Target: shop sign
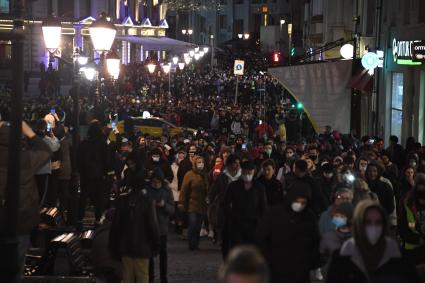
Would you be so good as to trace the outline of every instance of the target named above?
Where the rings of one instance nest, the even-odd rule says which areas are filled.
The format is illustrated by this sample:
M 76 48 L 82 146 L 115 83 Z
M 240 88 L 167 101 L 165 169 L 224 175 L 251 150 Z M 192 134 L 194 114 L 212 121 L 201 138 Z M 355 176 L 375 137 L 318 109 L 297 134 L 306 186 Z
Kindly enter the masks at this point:
M 414 46 L 415 44 L 421 42 L 425 42 L 423 41 L 418 40 L 406 41 L 400 41 L 395 38 L 393 40 L 393 44 L 392 49 L 394 62 L 401 65 L 419 65 L 423 64 L 420 62 L 425 62 L 425 60 L 421 61 L 415 61 L 414 57 L 415 49 L 414 51 Z
M 243 75 L 244 73 L 244 63 L 246 63 L 242 60 L 235 60 L 234 65 L 234 75 Z
M 425 62 L 425 40 L 420 40 L 422 41 L 415 41 L 412 47 L 412 57 L 414 62 Z

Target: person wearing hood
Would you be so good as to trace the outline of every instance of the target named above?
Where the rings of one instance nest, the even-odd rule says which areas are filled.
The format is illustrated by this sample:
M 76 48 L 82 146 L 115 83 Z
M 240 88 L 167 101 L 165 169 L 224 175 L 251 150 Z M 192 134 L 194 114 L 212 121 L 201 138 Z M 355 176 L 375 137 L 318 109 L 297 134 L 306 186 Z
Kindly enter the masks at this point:
M 17 228 L 17 237 L 18 235 L 17 250 L 15 256 L 16 261 L 10 261 L 11 254 L 6 252 L 1 252 L 1 263 L 11 263 L 0 265 L 0 274 L 2 274 L 2 280 L 17 282 L 23 273 L 25 259 L 25 255 L 29 246 L 29 237 L 30 233 L 39 223 L 39 204 L 35 173 L 46 164 L 48 163 L 52 155 L 49 145 L 45 143 L 41 137 L 37 136 L 29 126 L 24 122 L 22 122 L 22 133 L 24 137 L 28 139 L 28 145 L 21 153 L 21 160 L 20 171 L 21 169 L 19 188 L 19 204 Z M 0 209 L 3 213 L 3 204 L 5 200 L 5 195 L 7 176 L 9 149 L 10 127 L 4 122 L 0 122 L 0 202 L 2 206 Z M 0 225 L 1 235 L 7 231 L 7 227 L 2 226 L 4 222 L 1 218 Z M 20 266 L 14 266 L 17 262 Z
M 341 248 L 342 244 L 352 236 L 351 230 L 352 222 L 353 211 L 354 209 L 352 204 L 348 202 L 343 202 L 336 206 L 333 212 L 332 219 L 335 229 L 327 232 L 322 235 L 320 247 L 320 253 L 324 256 L 327 261 L 333 253 Z
M 335 192 L 333 204 L 329 206 L 327 210 L 323 212 L 320 216 L 319 223 L 319 230 L 321 235 L 323 235 L 328 232 L 335 230 L 337 227 L 333 220 L 333 216 L 335 212 L 336 207 L 337 207 L 346 202 L 351 204 L 353 200 L 353 193 L 350 189 L 346 188 L 340 188 Z
M 167 239 L 169 220 L 170 216 L 174 213 L 175 207 L 172 193 L 165 179 L 164 173 L 159 169 L 155 169 L 151 178 L 151 181 L 148 187 L 148 197 L 155 203 L 157 219 L 159 224 L 160 240 L 159 256 L 160 264 L 160 283 L 168 283 L 167 274 L 167 260 L 168 256 L 167 249 Z M 154 283 L 154 258 L 151 257 L 149 266 L 150 282 Z
M 193 168 L 185 176 L 182 185 L 180 195 L 180 200 L 183 209 L 188 215 L 188 242 L 190 250 L 199 250 L 200 233 L 202 226 L 202 222 L 207 212 L 208 181 L 208 176 L 204 173 L 205 163 L 204 158 L 196 155 L 193 159 Z
M 402 246 L 408 259 L 415 265 L 425 265 L 425 179 L 419 179 L 416 183 L 413 190 L 409 192 L 406 198 L 400 203 L 399 224 L 398 226 L 400 235 L 402 240 Z M 425 278 L 424 274 L 421 275 Z
M 342 282 L 347 283 L 394 282 L 413 283 L 418 281 L 417 275 L 413 266 L 408 264 L 399 249 L 398 243 L 388 236 L 387 228 L 388 222 L 387 217 L 387 213 L 384 208 L 375 202 L 370 200 L 366 200 L 359 203 L 354 212 L 352 233 L 353 237 L 344 243 L 339 251 L 334 252 L 330 262 L 327 276 L 326 283 L 338 283 Z
M 291 282 L 292 283 L 306 283 L 310 282 L 310 270 L 316 268 L 319 262 L 319 248 L 320 238 L 315 213 L 310 209 L 311 205 L 311 193 L 308 187 L 300 187 L 295 190 L 291 190 L 288 194 L 285 202 L 268 209 L 259 224 L 257 230 L 257 241 L 265 257 L 269 264 L 271 275 L 271 283 Z
M 165 177 L 165 178 L 168 182 L 172 182 L 173 180 L 173 172 L 170 165 L 167 160 L 166 161 L 163 157 L 163 153 L 160 148 L 154 148 L 150 153 L 150 159 L 146 161 L 145 167 L 147 172 L 148 172 L 148 179 L 152 175 L 155 170 L 159 169 L 164 173 Z
M 226 167 L 223 171 L 217 178 L 213 185 L 209 194 L 209 200 L 211 201 L 210 212 L 210 222 L 215 231 L 214 233 L 219 241 L 220 239 L 219 237 L 223 238 L 223 235 L 229 235 L 225 230 L 225 226 L 224 207 L 223 208 L 225 194 L 230 183 L 239 179 L 241 175 L 240 162 L 240 158 L 236 155 L 232 154 L 227 157 L 226 162 Z M 228 251 L 228 241 L 222 238 L 222 243 L 223 257 Z
M 334 169 L 332 165 L 328 162 L 324 162 L 321 166 L 321 176 L 319 180 L 320 187 L 326 201 L 326 204 L 329 205 L 332 201 L 332 195 L 334 191 L 336 184 L 334 176 Z
M 390 186 L 386 183 L 380 180 L 381 175 L 379 165 L 375 163 L 370 163 L 367 168 L 366 173 L 366 180 L 369 187 L 371 191 L 377 195 L 380 203 L 383 207 L 387 213 L 387 215 L 391 215 L 395 209 L 394 200 L 394 196 L 393 191 Z
M 262 172 L 261 176 L 256 181 L 261 184 L 265 189 L 267 204 L 268 206 L 272 206 L 278 204 L 283 203 L 284 193 L 282 183 L 277 180 L 275 175 L 276 169 L 276 163 L 271 159 L 263 161 L 262 166 Z
M 230 183 L 225 195 L 224 202 L 224 210 L 227 229 L 229 242 L 229 249 L 239 245 L 247 245 L 255 243 L 255 230 L 267 206 L 264 188 L 260 183 L 254 181 L 255 171 L 255 164 L 250 161 L 246 161 L 241 164 L 242 174 L 238 180 Z

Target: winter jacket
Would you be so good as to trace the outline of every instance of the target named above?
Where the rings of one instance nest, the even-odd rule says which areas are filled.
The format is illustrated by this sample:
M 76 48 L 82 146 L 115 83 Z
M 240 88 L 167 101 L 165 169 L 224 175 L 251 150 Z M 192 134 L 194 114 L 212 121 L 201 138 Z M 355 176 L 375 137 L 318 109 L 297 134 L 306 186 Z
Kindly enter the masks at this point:
M 312 211 L 308 208 L 298 214 L 291 210 L 290 205 L 285 203 L 281 205 L 277 205 L 267 210 L 257 229 L 258 242 L 269 264 L 271 275 L 271 283 L 280 283 L 284 282 L 299 283 L 310 283 L 310 270 L 317 266 L 319 259 L 319 246 L 320 238 L 318 230 L 316 217 Z
M 159 250 L 160 235 L 156 211 L 154 204 L 148 197 L 146 189 L 139 190 L 135 189 L 129 193 L 119 197 L 117 201 L 116 210 L 110 233 L 109 247 L 114 257 L 119 258 L 126 256 L 134 258 L 149 258 Z
M 28 235 L 32 229 L 38 225 L 39 221 L 39 202 L 37 189 L 34 176 L 39 169 L 49 162 L 52 155 L 52 152 L 49 146 L 41 138 L 37 136 L 29 140 L 27 148 L 21 152 L 21 165 L 19 195 L 17 230 L 18 235 Z M 7 129 L 1 129 L 0 134 L 0 225 L 3 224 L 3 217 L 4 209 L 3 205 L 5 200 L 5 193 L 7 177 L 8 163 L 8 157 L 9 151 L 8 144 L 9 134 Z M 0 234 L 5 231 L 4 227 L 0 227 Z
M 159 189 L 156 189 L 149 186 L 148 191 L 148 196 L 152 201 L 157 202 L 164 200 L 165 204 L 164 207 L 160 207 L 156 206 L 156 213 L 158 220 L 160 234 L 161 236 L 169 234 L 168 233 L 169 219 L 170 215 L 174 215 L 175 208 L 173 196 L 170 188 L 165 186 Z
M 184 205 L 185 210 L 189 213 L 207 214 L 207 206 L 208 182 L 208 178 L 204 175 L 194 170 L 190 170 L 185 176 L 181 187 L 180 198 L 180 202 Z
M 60 148 L 60 144 L 57 138 L 55 137 L 51 137 L 46 135 L 42 137 L 41 137 L 43 141 L 44 142 L 48 145 L 52 153 L 57 152 Z M 49 174 L 51 174 L 52 170 L 51 162 L 50 160 L 42 166 L 36 173 L 36 175 Z
M 335 224 L 333 224 L 332 220 L 333 216 L 333 212 L 334 206 L 332 205 L 328 207 L 328 209 L 321 214 L 319 220 L 319 230 L 321 235 L 331 231 L 334 231 L 336 228 Z
M 261 184 L 264 187 L 268 206 L 271 206 L 283 203 L 284 195 L 283 187 L 281 183 L 274 177 L 271 178 L 273 179 L 267 180 L 264 176 L 260 176 L 257 180 L 257 182 Z
M 109 166 L 109 157 L 107 144 L 105 139 L 100 137 L 101 138 L 90 138 L 81 142 L 81 143 L 78 149 L 78 167 L 80 175 L 83 178 L 94 180 L 99 180 L 106 176 Z
M 408 197 L 400 203 L 400 208 L 398 228 L 399 233 L 402 240 L 402 245 L 404 249 L 408 250 L 412 250 L 418 248 L 425 239 L 425 233 L 421 229 L 424 225 L 425 211 L 425 207 L 417 203 L 414 198 L 414 191 L 411 191 L 408 195 Z
M 179 164 L 178 173 L 177 171 L 178 185 L 178 190 L 180 191 L 185 176 L 187 172 L 189 172 L 192 168 L 192 163 L 189 158 L 188 156 L 187 158 L 180 162 L 182 163 Z
M 239 179 L 239 180 L 230 183 L 226 192 L 223 206 L 228 228 L 229 235 L 230 242 L 232 246 L 239 244 L 254 244 L 255 231 L 259 221 L 263 215 L 267 204 L 264 188 L 259 182 L 254 182 L 249 190 L 246 190 L 243 181 Z
M 385 239 L 386 243 L 386 247 L 380 262 L 374 274 L 374 279 L 369 278 L 368 273 L 360 252 L 353 238 L 344 243 L 340 251 L 334 253 L 329 266 L 326 283 L 363 283 L 376 282 L 395 282 L 412 283 L 419 282 L 414 268 L 408 265 L 400 252 L 397 243 L 393 240 L 389 238 Z
M 389 216 L 393 213 L 395 207 L 394 202 L 394 197 L 393 192 L 390 186 L 382 181 L 381 180 L 378 180 L 374 181 L 368 181 L 368 184 L 371 191 L 377 195 L 380 203 L 384 208 Z

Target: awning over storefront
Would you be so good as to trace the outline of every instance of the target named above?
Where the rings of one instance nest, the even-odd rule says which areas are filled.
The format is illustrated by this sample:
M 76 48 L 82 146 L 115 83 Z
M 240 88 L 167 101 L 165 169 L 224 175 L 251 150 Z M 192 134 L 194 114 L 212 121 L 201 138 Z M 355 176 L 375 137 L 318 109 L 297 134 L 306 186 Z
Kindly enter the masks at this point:
M 321 131 L 325 125 L 329 125 L 343 133 L 349 133 L 350 129 L 351 104 L 351 91 L 348 87 L 351 78 L 352 66 L 352 60 L 341 61 L 299 65 L 295 66 L 274 68 L 269 69 L 269 73 L 274 77 L 299 101 L 303 103 L 304 108 L 310 119 L 316 131 Z
M 156 51 L 172 51 L 176 53 L 183 53 L 192 48 L 197 47 L 194 44 L 182 41 L 177 40 L 167 37 L 148 37 L 126 36 L 117 36 L 115 40 L 130 42 L 136 44 L 142 45 L 144 50 L 149 51 L 155 50 Z

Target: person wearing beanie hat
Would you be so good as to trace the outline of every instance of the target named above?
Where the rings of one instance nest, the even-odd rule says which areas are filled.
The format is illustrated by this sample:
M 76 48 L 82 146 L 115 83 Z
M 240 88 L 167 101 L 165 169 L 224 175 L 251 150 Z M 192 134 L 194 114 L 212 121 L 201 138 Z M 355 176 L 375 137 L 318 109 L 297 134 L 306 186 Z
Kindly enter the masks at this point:
M 309 204 L 311 200 L 312 195 L 308 186 L 300 186 L 296 189 L 289 191 L 284 203 L 269 208 L 260 222 L 257 229 L 257 240 L 262 251 L 269 263 L 271 275 L 271 283 L 291 282 L 302 283 L 310 282 L 310 270 L 318 266 L 319 262 L 319 248 L 320 238 L 318 230 L 316 217 Z
M 348 202 L 343 202 L 335 207 L 332 218 L 332 221 L 336 228 L 335 230 L 324 233 L 322 236 L 320 247 L 320 251 L 324 258 L 328 259 L 334 251 L 339 250 L 343 243 L 347 240 L 352 236 L 351 230 L 352 220 L 354 208 L 352 204 Z

